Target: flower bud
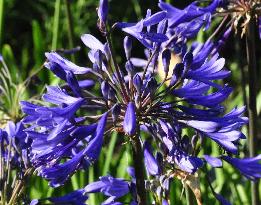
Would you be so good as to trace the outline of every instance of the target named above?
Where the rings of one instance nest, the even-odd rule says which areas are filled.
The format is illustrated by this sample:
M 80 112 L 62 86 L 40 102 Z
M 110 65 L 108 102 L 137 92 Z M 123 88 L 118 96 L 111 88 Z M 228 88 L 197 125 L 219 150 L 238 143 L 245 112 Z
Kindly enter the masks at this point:
M 183 59 L 184 65 L 185 68 L 191 67 L 189 66 L 192 64 L 193 60 L 193 56 L 192 52 L 187 52 L 184 57 Z
M 159 152 L 156 153 L 156 158 L 159 168 L 159 173 L 161 173 L 163 169 L 163 155 Z
M 162 53 L 162 61 L 163 67 L 165 74 L 165 76 L 168 76 L 169 68 L 171 57 L 171 51 L 169 49 L 165 49 Z
M 109 93 L 110 87 L 107 81 L 103 81 L 101 84 L 101 89 L 103 97 L 107 100 L 109 96 Z
M 163 20 L 158 24 L 157 29 L 157 33 L 162 33 L 162 34 L 166 33 L 167 25 L 167 20 Z
M 132 43 L 132 42 L 131 38 L 128 36 L 127 35 L 124 39 L 124 47 L 125 53 L 127 60 L 129 60 L 131 55 Z
M 93 69 L 94 71 L 99 73 L 101 70 L 99 66 L 95 63 L 93 65 Z
M 158 175 L 159 173 L 159 167 L 157 161 L 154 156 L 152 150 L 152 148 L 148 141 L 145 141 L 144 144 L 143 149 L 144 147 L 144 161 L 146 169 L 150 175 Z
M 140 76 L 138 75 L 140 74 L 135 74 L 133 80 L 133 84 L 138 94 L 140 94 L 142 85 L 142 81 Z
M 108 95 L 108 99 L 114 101 L 116 100 L 115 94 L 116 95 L 114 90 L 112 89 L 110 89 Z
M 134 97 L 134 101 L 137 108 L 138 107 L 140 106 L 140 97 L 138 93 L 136 93 Z
M 101 51 L 99 50 L 97 50 L 94 55 L 95 61 L 97 65 L 98 65 L 101 70 L 102 67 L 103 55 Z
M 108 42 L 107 41 L 104 45 L 104 53 L 106 57 L 107 61 L 110 61 L 111 55 L 111 53 Z
M 184 68 L 184 64 L 182 63 L 177 63 L 175 66 L 174 70 L 173 71 L 172 80 L 171 78 L 170 86 L 174 86 L 177 82 L 180 77 L 182 76 Z
M 112 114 L 113 122 L 116 122 L 121 112 L 121 105 L 119 104 L 115 104 L 112 109 Z
M 152 77 L 153 78 L 150 78 L 147 84 L 147 88 L 149 92 L 154 92 L 155 91 L 157 87 L 157 83 L 156 79 Z
M 134 135 L 136 131 L 136 119 L 135 106 L 133 102 L 129 102 L 128 106 L 127 107 L 124 119 L 123 126 L 124 130 L 126 133 L 126 134 L 130 135 Z
M 100 2 L 98 10 L 98 15 L 101 22 L 105 24 L 107 20 L 108 12 L 108 0 L 100 0 Z
M 134 72 L 134 67 L 131 61 L 127 61 L 125 65 L 125 67 L 127 71 L 130 76 L 133 76 Z
M 78 97 L 82 96 L 81 95 L 81 90 L 79 86 L 78 82 L 75 76 L 72 71 L 70 71 L 66 73 L 66 79 L 69 86 L 72 90 L 74 94 Z

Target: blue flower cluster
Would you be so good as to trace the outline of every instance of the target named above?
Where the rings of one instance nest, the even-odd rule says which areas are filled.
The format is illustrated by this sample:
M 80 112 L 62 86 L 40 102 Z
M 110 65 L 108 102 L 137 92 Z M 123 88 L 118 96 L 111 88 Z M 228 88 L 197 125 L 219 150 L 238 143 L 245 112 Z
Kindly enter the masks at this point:
M 53 198 L 43 199 L 58 204 L 85 204 L 88 194 L 99 192 L 109 197 L 103 204 L 110 205 L 122 204 L 120 197 L 129 194 L 132 198 L 131 204 L 146 204 L 146 197 L 143 189 L 153 194 L 154 204 L 169 204 L 169 181 L 182 176 L 196 176 L 199 169 L 203 168 L 207 163 L 216 168 L 221 166 L 224 160 L 237 169 L 249 179 L 254 180 L 261 177 L 260 157 L 241 159 L 232 157 L 239 153 L 240 141 L 246 138 L 239 129 L 249 121 L 243 115 L 245 108 L 235 108 L 226 113 L 222 104 L 232 92 L 232 88 L 226 84 L 222 85 L 218 83 L 230 75 L 230 71 L 224 69 L 225 59 L 220 57 L 218 52 L 220 45 L 228 34 L 224 34 L 222 41 L 213 42 L 209 40 L 204 43 L 193 42 L 190 47 L 186 41 L 196 36 L 200 29 L 208 29 L 211 22 L 212 15 L 223 1 L 215 0 L 206 7 L 200 7 L 196 2 L 181 10 L 174 7 L 162 1 L 159 2 L 160 11 L 154 14 L 148 9 L 146 17 L 138 22 L 132 23 L 119 22 L 110 28 L 108 21 L 108 0 L 101 0 L 98 10 L 99 22 L 98 27 L 106 37 L 106 43 L 102 42 L 90 34 L 85 34 L 80 38 L 89 49 L 88 56 L 93 68 L 82 67 L 77 65 L 54 52 L 45 53 L 47 59 L 45 66 L 64 82 L 63 86 L 47 86 L 47 93 L 42 96 L 44 102 L 40 105 L 27 102 L 21 102 L 21 108 L 26 115 L 22 121 L 26 126 L 25 132 L 31 141 L 31 162 L 41 176 L 49 181 L 50 186 L 55 187 L 62 186 L 78 169 L 86 169 L 98 160 L 103 145 L 104 137 L 109 137 L 112 131 L 124 132 L 134 148 L 134 152 L 144 159 L 144 165 L 147 171 L 146 177 L 143 173 L 143 164 L 134 164 L 134 169 L 130 170 L 131 181 L 115 178 L 111 176 L 101 176 L 99 181 L 93 182 L 82 189 L 60 198 Z M 127 34 L 123 42 L 126 60 L 125 65 L 118 65 L 112 46 L 112 34 L 114 29 L 119 29 Z M 203 147 L 206 140 L 213 140 L 222 151 L 219 156 L 210 156 L 206 153 L 199 155 L 199 151 L 205 151 Z M 132 43 L 137 39 L 145 48 L 145 58 L 132 57 Z M 215 198 L 224 204 L 229 204 L 223 197 L 216 193 L 211 186 Z M 35 200 L 30 204 L 40 204 L 42 200 Z M 100 93 L 95 92 L 94 86 L 99 87 Z M 146 138 L 140 133 L 147 133 Z
M 29 152 L 31 140 L 27 137 L 25 132 L 23 131 L 25 128 L 21 122 L 15 123 L 11 121 L 8 121 L 4 128 L 0 130 L 0 195 L 1 201 L 5 200 L 11 204 L 18 195 L 20 197 L 17 201 L 21 198 L 27 198 L 19 191 L 20 193 L 9 192 L 13 190 L 15 185 L 19 184 L 19 182 L 27 180 L 28 176 L 32 173 L 32 169 L 30 163 Z

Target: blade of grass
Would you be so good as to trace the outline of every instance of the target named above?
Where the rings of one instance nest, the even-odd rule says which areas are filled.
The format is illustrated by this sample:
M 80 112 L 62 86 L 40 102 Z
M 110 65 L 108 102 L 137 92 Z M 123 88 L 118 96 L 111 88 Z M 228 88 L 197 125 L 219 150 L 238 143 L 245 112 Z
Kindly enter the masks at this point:
M 76 190 L 80 188 L 79 177 L 79 173 L 74 174 L 71 178 L 71 183 L 74 191 L 75 190 Z
M 0 0 L 0 48 L 1 50 L 1 46 L 3 42 L 2 43 L 3 39 L 2 41 L 3 37 L 3 32 L 4 34 L 3 29 L 4 15 L 4 0 Z
M 95 180 L 94 173 L 94 167 L 92 166 L 90 167 L 89 168 L 89 177 L 88 181 L 90 181 L 87 183 L 90 183 L 94 181 Z M 89 204 L 96 204 L 96 199 L 94 194 L 92 194 L 89 196 L 88 203 Z
M 126 178 L 124 177 L 128 174 L 126 174 L 126 170 L 129 165 L 131 158 L 130 149 L 128 145 L 126 145 L 126 147 L 123 152 L 120 161 L 119 165 L 118 165 L 116 173 L 117 173 L 117 177 L 122 178 Z
M 108 149 L 106 151 L 106 156 L 105 163 L 103 167 L 102 176 L 105 176 L 109 170 L 111 162 L 113 159 L 112 160 L 114 148 L 116 143 L 117 137 L 117 132 L 114 132 L 111 137 L 111 138 Z
M 260 115 L 261 109 L 261 91 L 260 91 L 257 96 L 257 114 Z
M 224 170 L 220 169 L 215 169 L 216 179 L 215 181 L 217 186 L 215 189 L 218 194 L 222 189 L 225 182 L 225 179 Z M 219 152 L 217 144 L 215 142 L 211 142 L 212 151 L 211 155 L 214 156 L 219 156 Z
M 33 20 L 32 23 L 32 32 L 33 38 L 34 52 L 34 56 L 36 67 L 41 66 L 43 62 L 44 46 L 44 41 L 42 33 L 39 22 L 35 20 Z
M 10 45 L 6 44 L 4 44 L 2 50 L 2 54 L 4 58 L 5 62 L 7 62 L 7 64 L 9 71 L 11 75 L 11 77 L 14 83 L 18 81 L 18 82 L 22 80 L 18 74 L 17 75 L 18 68 L 16 62 L 16 58 L 15 60 L 14 54 Z
M 236 189 L 238 193 L 238 195 L 242 203 L 240 204 L 247 204 L 249 201 L 245 188 L 242 184 L 237 184 L 236 187 Z
M 60 14 L 61 0 L 56 0 L 55 7 L 53 22 L 53 32 L 52 41 L 52 45 L 51 49 L 54 50 L 58 49 L 57 48 L 58 41 L 59 27 L 59 18 Z
M 74 46 L 74 37 L 73 26 L 73 22 L 71 10 L 71 4 L 69 0 L 65 0 L 66 12 L 67 23 L 68 33 L 69 46 L 71 50 Z M 71 59 L 74 63 L 75 62 L 75 58 L 74 55 L 71 55 Z
M 134 7 L 135 12 L 138 18 L 141 19 L 142 17 L 142 11 L 138 0 L 132 0 Z

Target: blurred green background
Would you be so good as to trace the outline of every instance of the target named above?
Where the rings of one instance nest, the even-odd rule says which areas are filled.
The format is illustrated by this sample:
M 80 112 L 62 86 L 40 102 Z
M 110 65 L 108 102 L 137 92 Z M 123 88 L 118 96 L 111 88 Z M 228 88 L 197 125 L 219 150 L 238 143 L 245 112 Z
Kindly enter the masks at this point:
M 44 52 L 53 50 L 68 49 L 72 47 L 69 41 L 70 29 L 68 25 L 68 19 L 66 7 L 66 0 L 54 0 L 50 1 L 46 0 L 0 0 L 0 52 L 3 56 L 10 70 L 14 87 L 11 96 L 11 100 L 15 96 L 17 99 L 11 102 L 7 97 L 0 100 L 3 108 L 0 117 L 3 121 L 7 117 L 18 121 L 21 117 L 18 104 L 20 99 L 27 99 L 30 97 L 37 101 L 44 90 L 45 84 L 58 84 L 57 79 L 46 69 L 41 67 L 45 60 Z M 71 181 L 67 182 L 65 186 L 60 188 L 55 189 L 49 188 L 47 182 L 36 176 L 29 181 L 28 192 L 30 198 L 38 198 L 52 196 L 59 196 L 75 189 L 83 187 L 90 182 L 96 180 L 102 175 L 110 174 L 116 177 L 128 177 L 125 170 L 131 163 L 130 150 L 128 146 L 123 145 L 124 137 L 114 134 L 107 138 L 99 161 L 92 167 L 88 170 L 79 172 L 73 176 Z M 90 33 L 102 40 L 102 36 L 97 28 L 97 19 L 96 8 L 98 4 L 99 0 L 70 0 L 70 6 L 72 21 L 73 47 L 81 46 L 81 50 L 74 55 L 73 60 L 81 65 L 88 65 L 87 52 L 80 40 L 81 34 Z M 244 103 L 244 89 L 247 89 L 242 80 L 242 74 L 243 72 L 247 81 L 245 67 L 246 63 L 245 42 L 237 35 L 229 39 L 229 44 L 224 47 L 220 54 L 227 59 L 226 67 L 232 71 L 232 75 L 228 81 L 231 83 L 235 90 L 226 103 L 228 110 L 237 105 L 241 107 Z M 209 169 L 215 190 L 236 205 L 245 205 L 250 204 L 250 183 L 230 166 L 224 163 L 225 168 L 213 170 Z M 156 0 L 110 0 L 110 23 L 112 24 L 118 21 L 123 21 L 134 22 L 146 15 L 146 8 L 151 8 L 155 13 L 158 9 Z M 172 195 L 171 193 L 172 204 L 183 204 L 185 197 L 181 197 L 182 185 L 181 181 L 173 181 L 171 185 Z M 202 173 L 202 178 L 201 185 L 204 204 L 219 204 L 213 197 Z M 118 60 L 121 62 L 123 54 L 122 44 L 123 34 L 116 31 L 117 40 L 114 46 L 119 54 Z M 196 39 L 203 42 L 220 21 L 216 20 L 210 30 L 206 32 L 201 31 Z M 182 8 L 191 2 L 183 0 L 167 0 L 175 6 Z M 209 142 L 205 148 L 214 155 L 220 153 L 218 149 L 213 143 Z M 99 204 L 103 199 L 101 195 L 91 196 L 89 200 L 90 204 Z M 260 79 L 258 85 L 259 90 L 258 99 L 258 111 L 260 120 L 261 99 L 260 84 Z M 135 44 L 135 57 L 142 55 L 143 51 L 139 46 Z M 260 153 L 260 140 L 261 136 L 257 136 L 256 141 Z M 242 149 L 247 157 L 247 146 L 243 144 Z M 260 49 L 258 49 L 258 65 L 260 65 Z M 257 75 L 260 76 L 260 68 Z M 27 79 L 27 83 L 22 83 Z M 259 46 L 260 42 L 257 38 Z

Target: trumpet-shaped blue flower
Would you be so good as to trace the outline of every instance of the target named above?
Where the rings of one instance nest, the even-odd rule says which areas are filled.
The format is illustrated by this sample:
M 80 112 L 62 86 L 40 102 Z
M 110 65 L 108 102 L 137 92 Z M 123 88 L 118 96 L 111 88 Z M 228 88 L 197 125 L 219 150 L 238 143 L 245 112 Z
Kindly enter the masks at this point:
M 174 27 L 187 22 L 191 22 L 199 17 L 204 16 L 207 18 L 207 16 L 214 12 L 219 5 L 220 4 L 220 0 L 214 0 L 210 5 L 204 8 L 199 7 L 197 6 L 197 2 L 194 2 L 192 3 L 184 9 L 182 10 L 178 9 L 174 7 L 169 4 L 165 3 L 162 1 L 160 1 L 159 6 L 161 9 L 167 12 L 167 17 L 169 20 L 169 25 L 170 27 Z
M 81 189 L 74 191 L 70 193 L 60 197 L 52 197 L 40 199 L 35 199 L 31 201 L 30 205 L 41 205 L 43 201 L 47 201 L 52 202 L 53 205 L 65 204 L 76 205 L 86 205 L 86 203 L 85 203 L 88 198 L 89 197 L 85 194 L 85 190 L 84 189 Z
M 222 159 L 223 159 L 230 164 L 240 171 L 242 175 L 243 175 L 249 179 L 251 180 L 255 180 L 259 178 L 261 178 L 261 164 L 259 163 L 261 159 L 261 155 L 258 155 L 258 156 L 251 158 L 246 158 L 242 159 L 234 158 L 227 156 L 223 156 Z
M 85 187 L 85 192 L 88 193 L 95 193 L 99 192 L 104 194 L 105 195 L 110 197 L 105 201 L 101 204 L 103 205 L 122 204 L 118 202 L 115 201 L 119 198 L 127 194 L 131 191 L 130 188 L 130 183 L 126 181 L 123 179 L 118 178 L 114 178 L 110 176 L 103 176 L 105 177 L 100 177 L 100 180 L 95 182 L 90 183 L 90 184 Z
M 152 15 L 150 15 L 144 19 L 143 19 L 137 23 L 117 23 L 116 26 L 121 29 L 125 32 L 134 37 L 141 42 L 144 46 L 148 48 L 153 49 L 153 47 L 152 43 L 155 42 L 161 43 L 167 41 L 168 39 L 166 35 L 161 33 L 154 32 L 150 32 L 149 29 L 150 26 L 157 24 L 163 20 L 164 20 L 166 16 L 166 12 L 159 12 Z M 144 28 L 147 28 L 147 31 L 144 31 Z

